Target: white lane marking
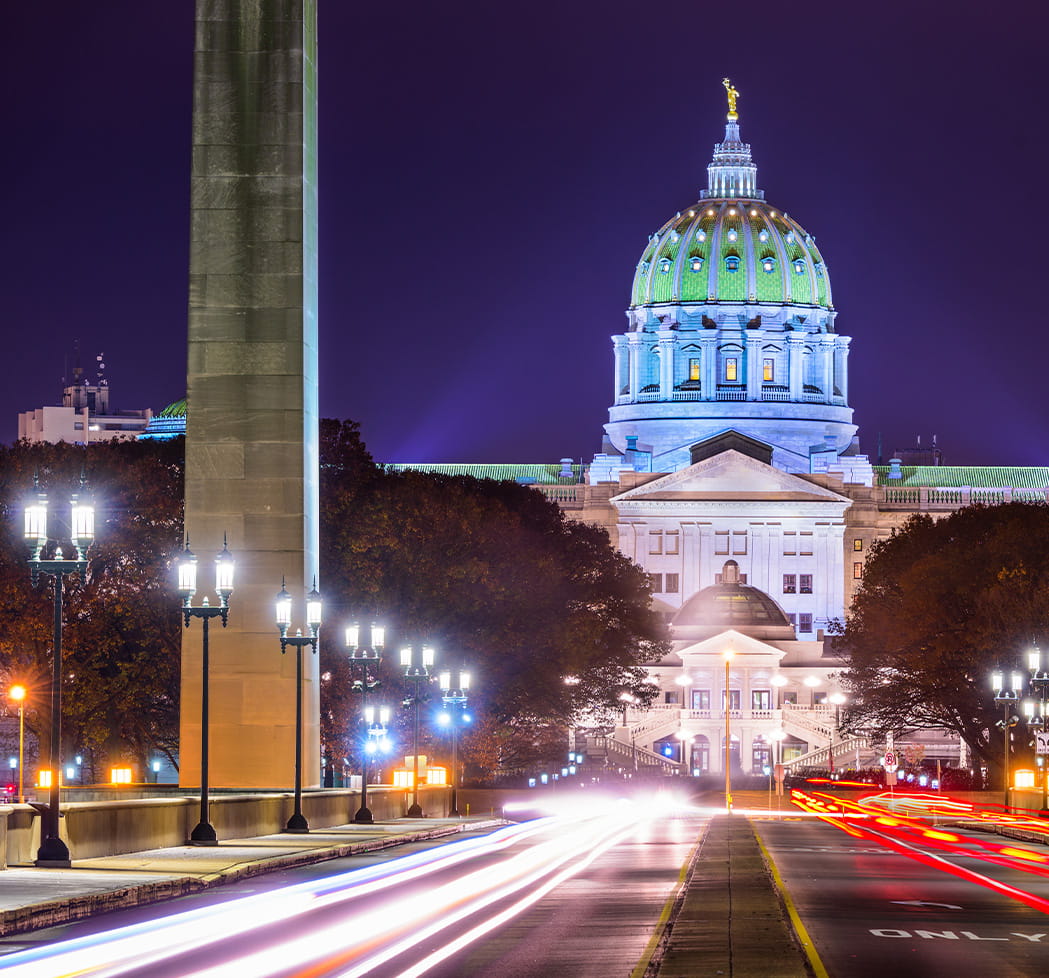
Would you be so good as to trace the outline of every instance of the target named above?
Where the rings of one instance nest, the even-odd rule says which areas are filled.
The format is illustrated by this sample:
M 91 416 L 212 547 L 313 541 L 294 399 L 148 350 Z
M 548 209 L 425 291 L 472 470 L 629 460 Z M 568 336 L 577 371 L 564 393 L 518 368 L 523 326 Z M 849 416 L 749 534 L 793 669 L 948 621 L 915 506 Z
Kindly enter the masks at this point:
M 873 936 L 885 938 L 908 939 L 915 937 L 929 940 L 934 939 L 957 940 L 964 938 L 971 941 L 984 941 L 1009 942 L 1012 937 L 1021 938 L 1032 943 L 1040 943 L 1044 937 L 1049 936 L 1045 933 L 1038 933 L 1030 934 L 1012 931 L 1008 937 L 994 937 L 980 936 L 970 931 L 962 931 L 956 932 L 951 930 L 939 931 L 917 930 L 911 931 L 899 929 L 870 929 L 869 931 Z

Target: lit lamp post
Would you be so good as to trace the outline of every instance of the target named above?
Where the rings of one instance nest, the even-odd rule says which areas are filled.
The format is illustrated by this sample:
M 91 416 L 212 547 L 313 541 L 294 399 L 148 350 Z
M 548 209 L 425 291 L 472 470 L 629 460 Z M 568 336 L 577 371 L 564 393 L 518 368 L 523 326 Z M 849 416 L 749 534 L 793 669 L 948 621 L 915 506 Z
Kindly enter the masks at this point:
M 189 549 L 188 540 L 178 564 L 178 590 L 183 602 L 182 608 L 185 627 L 189 627 L 192 618 L 200 618 L 202 623 L 201 755 L 200 819 L 190 836 L 190 843 L 197 845 L 217 845 L 216 831 L 209 821 L 209 783 L 208 768 L 209 746 L 209 622 L 214 617 L 220 618 L 223 627 L 227 626 L 230 595 L 233 589 L 234 562 L 225 540 L 223 550 L 215 559 L 215 591 L 220 600 L 217 607 L 211 606 L 205 596 L 200 607 L 192 607 L 191 602 L 196 591 L 197 559 Z
M 24 803 L 24 782 L 23 777 L 24 755 L 24 701 L 27 694 L 26 687 L 16 683 L 9 691 L 10 698 L 18 703 L 19 727 L 18 782 L 18 799 L 20 804 Z
M 829 695 L 828 699 L 834 705 L 835 709 L 834 725 L 831 733 L 829 751 L 828 750 L 829 770 L 833 778 L 834 772 L 834 746 L 835 738 L 839 736 L 840 726 L 840 713 L 841 707 L 846 701 L 845 695 L 839 691 L 835 691 Z
M 362 779 L 362 789 L 366 790 L 368 779 L 368 759 L 380 753 L 388 753 L 391 745 L 387 734 L 390 715 L 389 706 L 365 706 L 362 710 L 367 730 L 367 738 L 364 747 L 364 757 Z M 362 810 L 365 810 L 366 795 L 362 795 Z M 372 822 L 371 812 L 367 811 L 367 822 Z M 358 813 L 355 822 L 363 821 Z
M 407 812 L 408 817 L 418 818 L 424 815 L 418 801 L 419 777 L 419 708 L 420 684 L 430 678 L 429 668 L 434 665 L 435 657 L 434 649 L 428 645 L 418 646 L 404 646 L 400 652 L 401 665 L 405 668 L 405 677 L 415 685 L 412 698 L 413 706 L 413 760 L 412 803 Z
M 1003 706 L 1003 718 L 1000 722 L 1003 732 L 1004 749 L 1003 754 L 1004 792 L 1005 808 L 1009 808 L 1009 752 L 1010 729 L 1016 722 L 1016 718 L 1011 715 L 1013 709 L 1018 703 L 1021 687 L 1021 675 L 1017 672 L 1013 672 L 1011 676 L 1012 683 L 1011 688 L 1006 689 L 1004 685 L 1004 674 L 999 670 L 995 670 L 992 674 L 992 684 L 995 702 Z
M 727 813 L 731 814 L 732 804 L 730 773 L 731 745 L 730 728 L 730 699 L 729 695 L 730 675 L 730 666 L 735 654 L 733 649 L 729 648 L 724 651 L 723 656 L 725 665 L 724 680 L 725 745 L 724 753 L 725 801 Z
M 25 505 L 24 535 L 32 550 L 28 560 L 33 587 L 37 586 L 41 575 L 54 577 L 53 667 L 51 690 L 51 734 L 49 756 L 51 778 L 48 807 L 44 810 L 41 831 L 42 841 L 35 861 L 37 866 L 67 868 L 71 865 L 69 849 L 60 837 L 59 822 L 61 771 L 61 742 L 62 619 L 64 582 L 67 576 L 75 573 L 84 574 L 87 567 L 87 551 L 94 538 L 94 508 L 89 500 L 79 498 L 86 489 L 86 481 L 81 476 L 80 491 L 71 496 L 69 534 L 56 539 L 48 536 L 48 505 L 46 495 L 37 488 L 36 500 Z M 55 544 L 53 557 L 44 559 L 43 552 L 50 542 Z M 73 550 L 73 559 L 66 559 L 66 548 L 70 544 Z
M 1030 684 L 1039 704 L 1039 711 L 1035 712 L 1035 703 L 1029 700 L 1024 704 L 1030 726 L 1040 732 L 1049 731 L 1049 717 L 1046 710 L 1047 700 L 1049 696 L 1049 672 L 1042 669 L 1040 648 L 1035 647 L 1028 653 L 1028 663 L 1031 674 Z M 1049 818 L 1049 756 L 1038 752 L 1037 759 L 1041 762 L 1042 772 L 1042 806 L 1040 814 L 1043 818 Z
M 370 686 L 378 685 L 369 678 L 369 666 L 378 667 L 385 644 L 385 627 L 372 623 L 370 631 L 371 645 L 362 645 L 360 641 L 360 626 L 355 622 L 345 628 L 345 641 L 351 671 L 361 670 L 362 711 L 368 724 L 372 724 L 367 703 L 367 696 Z M 354 817 L 354 823 L 371 824 L 374 820 L 367 803 L 367 758 L 364 759 L 362 775 L 361 805 Z M 365 746 L 367 750 L 373 743 L 369 725 L 369 738 Z M 385 706 L 387 720 L 380 720 L 384 733 L 388 718 L 388 710 Z
M 783 794 L 783 771 L 781 763 L 782 747 L 782 742 L 787 736 L 784 730 L 777 728 L 769 733 L 767 737 L 775 743 L 773 774 L 776 786 L 777 805 L 779 797 Z
M 457 806 L 458 735 L 459 724 L 466 721 L 465 707 L 467 702 L 467 692 L 470 687 L 470 673 L 459 668 L 454 674 L 450 669 L 440 673 L 439 680 L 444 705 L 448 708 L 442 718 L 447 717 L 447 721 L 451 728 L 452 742 L 452 759 L 450 816 L 459 817 Z
M 321 596 L 316 587 L 316 582 L 306 598 L 306 623 L 310 634 L 304 637 L 299 629 L 293 637 L 287 635 L 291 623 L 292 599 L 282 580 L 282 588 L 275 601 L 275 617 L 280 636 L 281 653 L 285 655 L 287 646 L 292 645 L 296 650 L 296 698 L 294 811 L 287 824 L 285 832 L 303 834 L 309 831 L 308 821 L 302 813 L 301 803 L 302 735 L 302 649 L 308 645 L 315 654 L 317 650 L 322 613 Z

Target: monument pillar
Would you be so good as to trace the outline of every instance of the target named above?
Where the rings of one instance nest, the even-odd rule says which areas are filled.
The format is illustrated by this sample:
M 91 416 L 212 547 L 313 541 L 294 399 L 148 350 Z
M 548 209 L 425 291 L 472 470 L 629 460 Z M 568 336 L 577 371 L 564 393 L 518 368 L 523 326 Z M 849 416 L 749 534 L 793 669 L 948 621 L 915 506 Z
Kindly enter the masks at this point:
M 185 512 L 187 534 L 200 562 L 198 601 L 214 587 L 210 564 L 227 534 L 237 567 L 228 628 L 212 628 L 210 656 L 210 782 L 213 787 L 290 788 L 294 781 L 295 656 L 281 654 L 272 605 L 283 576 L 296 600 L 296 618 L 304 617 L 304 597 L 318 571 L 317 200 L 316 0 L 197 0 L 194 85 Z M 183 632 L 179 782 L 188 788 L 200 784 L 201 633 L 192 625 Z M 319 783 L 319 685 L 317 657 L 304 655 L 303 785 Z

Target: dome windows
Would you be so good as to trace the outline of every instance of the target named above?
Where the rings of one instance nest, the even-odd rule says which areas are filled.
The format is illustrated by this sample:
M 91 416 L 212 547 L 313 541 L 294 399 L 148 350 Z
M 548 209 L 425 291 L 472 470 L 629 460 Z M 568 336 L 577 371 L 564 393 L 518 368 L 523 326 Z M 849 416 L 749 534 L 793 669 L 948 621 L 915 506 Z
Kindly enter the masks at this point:
M 767 242 L 769 238 L 769 233 L 767 229 L 763 229 L 758 233 L 759 240 L 763 243 Z
M 823 278 L 824 274 L 822 262 L 814 262 L 814 269 L 815 273 L 818 278 Z
M 805 271 L 805 263 L 803 259 L 799 258 L 793 261 L 794 272 L 798 275 L 802 275 Z
M 641 275 L 647 275 L 651 264 L 647 261 L 641 261 L 639 264 L 639 271 Z
M 701 229 L 696 232 L 696 240 L 700 242 L 705 242 L 707 238 L 706 232 Z
M 671 235 L 671 241 L 675 243 L 679 241 L 680 237 L 680 233 L 675 230 Z
M 761 259 L 761 265 L 762 269 L 765 273 L 772 274 L 776 268 L 776 259 L 771 256 L 766 256 Z
M 786 242 L 790 244 L 794 243 L 795 239 L 794 231 L 790 230 L 786 233 L 785 238 Z
M 671 267 L 671 262 L 669 258 L 664 258 L 659 261 L 659 270 L 661 274 L 669 274 Z
M 689 265 L 690 269 L 693 273 L 697 273 L 702 270 L 704 261 L 703 257 L 697 255 L 691 257 L 689 260 Z
M 730 242 L 735 242 L 738 238 L 738 233 L 735 228 L 730 228 L 727 232 L 727 237 Z
M 739 270 L 740 258 L 734 255 L 727 255 L 724 260 L 726 271 L 733 273 L 737 272 Z

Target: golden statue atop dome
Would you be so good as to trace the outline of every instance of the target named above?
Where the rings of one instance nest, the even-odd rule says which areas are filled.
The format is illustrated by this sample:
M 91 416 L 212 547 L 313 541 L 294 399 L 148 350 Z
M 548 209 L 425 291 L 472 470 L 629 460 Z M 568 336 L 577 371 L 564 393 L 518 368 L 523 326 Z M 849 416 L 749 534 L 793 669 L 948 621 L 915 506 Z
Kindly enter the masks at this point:
M 729 110 L 727 116 L 728 121 L 735 121 L 739 118 L 736 108 L 736 101 L 740 93 L 731 83 L 727 77 L 723 79 L 723 84 L 726 90 L 727 94 Z

